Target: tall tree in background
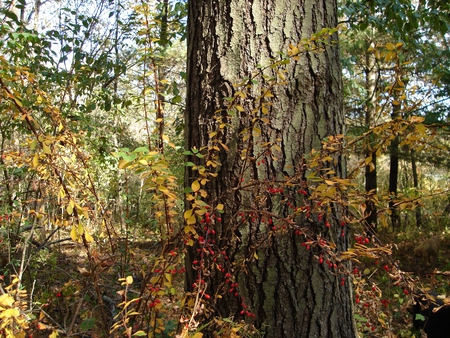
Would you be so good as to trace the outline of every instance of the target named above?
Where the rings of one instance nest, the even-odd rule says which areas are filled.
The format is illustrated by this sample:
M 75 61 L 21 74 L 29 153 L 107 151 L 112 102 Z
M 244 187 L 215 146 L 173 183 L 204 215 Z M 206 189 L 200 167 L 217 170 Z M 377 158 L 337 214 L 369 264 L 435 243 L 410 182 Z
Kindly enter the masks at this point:
M 230 1 L 190 1 L 188 16 L 188 86 L 186 116 L 186 146 L 189 150 L 186 184 L 188 192 L 186 217 L 189 225 L 196 216 L 203 219 L 184 231 L 189 234 L 186 261 L 188 289 L 206 297 L 212 304 L 204 307 L 205 314 L 254 318 L 255 325 L 268 337 L 351 337 L 356 335 L 352 314 L 351 288 L 347 279 L 323 263 L 323 243 L 332 243 L 337 251 L 347 249 L 348 234 L 343 223 L 343 212 L 336 202 L 330 201 L 321 205 L 307 198 L 318 184 L 309 182 L 305 157 L 314 149 L 321 150 L 321 141 L 328 136 L 342 134 L 343 126 L 341 70 L 337 45 L 313 43 L 321 52 L 306 52 L 307 48 L 298 47 L 299 42 L 324 28 L 337 26 L 336 0 Z M 340 154 L 320 163 L 339 177 L 344 175 L 345 165 Z M 289 50 L 292 62 L 284 61 L 279 55 Z M 208 212 L 200 207 L 206 202 Z
M 445 122 L 448 110 L 448 99 L 446 98 L 448 73 L 445 66 L 448 52 L 446 34 L 449 21 L 449 5 L 443 1 L 416 1 L 406 0 L 384 1 L 351 1 L 341 0 L 340 4 L 341 18 L 350 28 L 346 32 L 348 44 L 340 44 L 343 51 L 343 63 L 348 85 L 344 89 L 349 95 L 344 99 L 350 113 L 347 117 L 352 120 L 349 134 L 364 132 L 368 129 L 376 128 L 390 117 L 394 120 L 400 121 L 416 114 L 424 116 L 428 125 L 434 128 Z M 403 159 L 411 163 L 411 167 L 415 196 L 420 198 L 419 179 L 416 162 L 441 162 L 438 155 L 432 150 L 425 152 L 412 151 L 403 145 L 402 135 L 396 135 L 389 143 L 389 187 L 374 195 L 377 186 L 377 155 L 383 155 L 378 136 L 372 134 L 365 144 L 366 171 L 365 178 L 367 198 L 365 212 L 367 224 L 387 224 L 383 215 L 377 219 L 377 206 L 380 198 L 388 198 L 392 225 L 398 227 L 401 221 L 397 197 L 409 189 L 401 186 L 397 182 L 404 174 L 398 167 Z M 374 52 L 389 43 L 402 42 L 400 62 L 393 67 L 392 60 L 384 60 L 378 51 L 374 61 Z M 396 71 L 402 72 L 389 97 L 394 104 L 386 104 L 386 83 L 397 77 Z M 415 210 L 417 226 L 423 223 L 421 207 L 419 202 Z M 399 78 L 411 78 L 409 88 L 397 85 L 403 81 Z M 401 103 L 398 99 L 404 94 L 411 95 L 406 102 Z M 384 179 L 382 175 L 378 180 L 380 187 L 384 185 Z M 364 84 L 361 76 L 354 76 L 363 72 L 366 76 Z M 365 119 L 359 112 L 365 111 Z M 418 82 L 420 88 L 414 88 Z M 363 54 L 373 59 L 362 57 Z M 419 101 L 412 103 L 419 96 Z M 367 99 L 372 97 L 373 103 Z M 372 87 L 374 95 L 370 94 Z
M 376 204 L 377 196 L 377 149 L 373 146 L 374 142 L 372 134 L 367 140 L 366 151 L 366 158 L 371 158 L 371 162 L 366 164 L 365 173 L 365 190 L 367 194 L 366 207 L 365 213 L 367 225 L 372 229 L 377 228 L 377 208 Z M 365 110 L 365 122 L 367 127 L 370 128 L 375 125 L 377 110 L 377 85 L 379 73 L 375 58 L 372 53 L 371 53 L 366 50 L 365 55 L 365 70 L 364 68 L 365 78 L 366 99 Z

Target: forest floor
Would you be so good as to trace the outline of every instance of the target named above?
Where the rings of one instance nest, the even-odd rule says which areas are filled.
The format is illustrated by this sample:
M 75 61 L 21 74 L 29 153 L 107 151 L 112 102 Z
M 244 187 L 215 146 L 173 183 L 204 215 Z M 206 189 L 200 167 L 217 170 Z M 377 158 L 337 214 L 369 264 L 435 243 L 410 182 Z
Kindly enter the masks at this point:
M 46 250 L 35 251 L 26 272 L 24 286 L 33 300 L 32 311 L 34 317 L 27 332 L 30 338 L 48 337 L 54 329 L 64 332 L 70 332 L 71 337 L 87 338 L 101 337 L 100 332 L 118 321 L 113 319 L 123 308 L 119 303 L 128 302 L 135 298 L 144 303 L 148 319 L 154 320 L 155 337 L 174 337 L 179 325 L 184 294 L 183 275 L 183 256 L 175 249 L 166 251 L 165 257 L 154 255 L 162 250 L 159 242 L 151 241 L 145 239 L 117 243 L 115 254 L 100 245 L 91 251 L 91 265 L 81 243 L 66 242 Z M 366 284 L 365 298 L 361 295 L 362 302 L 370 302 L 369 306 L 361 305 L 356 307 L 356 316 L 361 337 L 411 337 L 411 317 L 407 310 L 412 296 L 406 293 L 402 294 L 402 287 L 397 287 L 379 265 L 376 269 L 372 266 L 370 275 L 362 275 Z M 416 260 L 413 256 L 414 249 L 422 240 L 398 240 L 399 235 L 387 234 L 381 236 L 384 243 L 392 243 L 392 257 L 381 264 L 396 265 L 412 283 L 414 291 L 425 289 L 435 291 L 439 294 L 450 295 L 450 288 L 447 272 L 450 272 L 450 238 L 446 237 L 441 238 L 438 264 L 434 269 L 429 262 L 422 259 Z M 131 320 L 115 332 L 109 337 L 122 336 L 125 326 L 133 324 Z M 127 286 L 121 278 L 132 275 L 133 283 Z M 359 267 L 361 272 L 373 263 L 363 262 Z M 369 295 L 374 284 L 377 289 L 377 297 Z M 143 284 L 155 286 L 159 285 L 161 289 L 142 288 Z M 158 272 L 157 266 L 165 266 L 165 271 Z M 103 300 L 103 304 L 98 304 L 99 295 Z M 389 299 L 388 305 L 382 303 Z M 375 270 L 382 272 L 376 275 Z M 148 330 L 148 324 L 143 330 Z
M 381 274 L 373 280 L 389 302 L 383 309 L 387 325 L 383 325 L 383 320 L 378 313 L 378 320 L 380 324 L 373 334 L 362 335 L 362 337 L 414 337 L 415 334 L 420 337 L 419 333 L 412 329 L 412 316 L 408 311 L 411 305 L 412 299 L 412 294 L 422 291 L 434 291 L 439 295 L 445 297 L 450 295 L 450 283 L 447 282 L 450 275 L 450 236 L 440 236 L 440 244 L 439 259 L 436 266 L 424 258 L 418 258 L 414 257 L 414 249 L 427 238 L 432 235 L 411 239 L 406 239 L 407 236 L 403 234 L 381 234 L 379 237 L 383 243 L 387 244 L 391 243 L 392 250 L 391 261 L 387 262 L 392 270 L 392 265 L 396 265 L 396 276 L 402 275 L 403 285 L 403 295 L 398 289 L 393 281 L 394 278 L 389 279 Z M 422 333 L 422 337 L 427 336 Z

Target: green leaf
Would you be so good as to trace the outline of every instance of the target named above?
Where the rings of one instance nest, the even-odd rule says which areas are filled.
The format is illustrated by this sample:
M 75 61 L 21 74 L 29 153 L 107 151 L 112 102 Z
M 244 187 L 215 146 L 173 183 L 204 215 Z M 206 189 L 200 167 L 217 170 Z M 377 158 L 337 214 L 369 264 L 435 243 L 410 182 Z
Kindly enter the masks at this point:
M 81 322 L 80 327 L 82 331 L 87 331 L 93 328 L 95 323 L 95 319 L 93 318 L 87 318 Z
M 415 315 L 415 320 L 425 321 L 426 319 L 422 314 L 418 313 Z
M 110 111 L 112 106 L 111 103 L 111 101 L 109 100 L 105 100 L 105 104 L 104 108 L 106 112 Z
M 130 162 L 134 161 L 135 158 L 136 160 L 137 154 L 135 153 L 133 153 L 129 155 L 124 155 L 123 158 L 125 161 Z
M 3 14 L 7 17 L 13 20 L 14 22 L 18 23 L 19 21 L 19 20 L 16 14 L 10 11 L 5 11 L 1 14 Z
M 148 153 L 149 151 L 150 150 L 146 147 L 140 147 L 136 148 L 133 152 L 134 153 Z
M 111 152 L 111 155 L 117 158 L 119 158 L 127 154 L 123 152 Z
M 181 96 L 178 95 L 174 97 L 171 101 L 172 104 L 176 104 L 181 102 L 182 100 Z

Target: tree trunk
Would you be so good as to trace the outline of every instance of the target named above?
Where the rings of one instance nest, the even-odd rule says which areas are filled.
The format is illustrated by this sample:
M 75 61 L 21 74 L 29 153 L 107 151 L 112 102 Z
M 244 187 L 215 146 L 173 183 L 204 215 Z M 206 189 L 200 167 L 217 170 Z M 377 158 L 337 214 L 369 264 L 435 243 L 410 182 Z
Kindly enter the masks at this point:
M 366 149 L 366 157 L 371 157 L 371 163 L 366 164 L 365 173 L 365 189 L 367 197 L 366 201 L 365 218 L 366 223 L 369 229 L 376 229 L 377 223 L 377 207 L 376 203 L 377 199 L 377 161 L 376 150 L 372 145 L 374 138 L 372 134 L 371 137 L 367 140 Z M 365 122 L 368 128 L 374 127 L 374 120 L 376 112 L 377 98 L 376 91 L 377 93 L 377 85 L 376 87 L 378 73 L 376 68 L 375 59 L 372 53 L 366 52 L 366 70 L 365 68 L 367 98 L 366 105 L 366 111 Z
M 336 26 L 336 0 L 260 0 L 251 2 L 244 0 L 198 0 L 189 2 L 188 23 L 188 82 L 186 116 L 186 148 L 193 152 L 187 157 L 186 186 L 192 189 L 185 209 L 197 211 L 199 221 L 188 231 L 186 261 L 186 288 L 193 292 L 204 291 L 204 316 L 216 315 L 238 319 L 244 317 L 258 328 L 265 337 L 355 337 L 350 282 L 339 267 L 330 267 L 321 260 L 328 257 L 324 246 L 317 244 L 319 237 L 326 243 L 335 243 L 337 251 L 347 249 L 348 237 L 341 206 L 331 200 L 323 205 L 306 197 L 314 192 L 314 184 L 308 181 L 306 154 L 314 149 L 321 150 L 321 140 L 328 136 L 342 134 L 344 122 L 341 93 L 342 87 L 338 47 L 334 44 L 325 47 L 321 52 L 300 54 L 282 69 L 277 66 L 264 68 L 280 58 L 280 54 L 322 28 Z M 322 164 L 339 176 L 344 176 L 345 164 L 341 155 L 330 155 L 334 158 Z M 199 199 L 208 204 L 209 211 L 201 210 Z
M 390 198 L 389 204 L 389 208 L 391 213 L 391 222 L 394 229 L 400 227 L 400 220 L 398 207 L 394 204 L 397 202 L 398 179 L 399 171 L 399 147 L 400 143 L 399 136 L 395 135 L 394 139 L 392 140 L 389 148 L 390 156 L 389 184 L 388 191 Z M 401 113 L 401 104 L 393 104 L 393 110 L 391 115 L 393 120 L 399 118 Z M 396 97 L 401 96 L 396 91 Z
M 411 158 L 411 164 L 413 180 L 413 183 L 416 197 L 420 197 L 419 188 L 419 179 L 416 160 L 416 155 L 415 151 L 412 149 L 410 150 Z M 415 211 L 416 225 L 417 227 L 421 227 L 423 222 L 422 217 L 422 215 L 420 203 L 417 204 Z

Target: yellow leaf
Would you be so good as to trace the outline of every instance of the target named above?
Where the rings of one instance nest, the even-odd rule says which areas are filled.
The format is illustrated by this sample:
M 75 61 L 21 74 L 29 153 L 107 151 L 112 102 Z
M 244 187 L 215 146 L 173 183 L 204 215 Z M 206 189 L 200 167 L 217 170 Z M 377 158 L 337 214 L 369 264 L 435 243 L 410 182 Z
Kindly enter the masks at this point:
M 133 277 L 131 276 L 127 276 L 126 279 L 126 284 L 129 285 L 133 283 Z
M 393 43 L 389 42 L 385 44 L 387 45 L 385 46 L 386 48 L 387 49 L 391 51 L 395 49 L 395 45 Z
M 206 209 L 197 209 L 199 210 L 195 210 L 195 214 L 200 216 L 204 215 L 207 211 Z
M 48 144 L 43 143 L 42 146 L 43 147 L 43 151 L 44 153 L 49 155 L 50 153 L 51 155 L 51 149 L 46 145 Z
M 79 236 L 80 234 L 80 236 L 84 234 L 85 230 L 82 224 L 79 224 L 78 227 L 77 232 Z
M 293 56 L 294 56 L 300 53 L 300 51 L 298 47 L 293 45 L 291 45 L 289 46 L 288 55 Z
M 14 98 L 15 103 L 19 106 L 22 107 L 23 107 L 23 105 L 21 101 L 17 98 Z M 26 116 L 22 117 L 25 118 L 25 117 Z
M 90 243 L 94 242 L 94 240 L 92 236 L 91 237 L 90 233 L 85 231 L 84 234 L 85 234 L 85 238 L 88 243 Z
M 274 97 L 274 96 L 271 91 L 270 89 L 266 91 L 264 95 L 264 97 Z
M 196 219 L 195 215 L 193 215 L 189 217 L 186 221 L 187 224 L 190 225 L 194 224 L 196 223 Z
M 191 226 L 189 225 L 184 227 L 184 231 L 186 234 L 190 233 L 195 234 L 196 232 L 194 228 Z
M 37 168 L 39 164 L 39 158 L 38 154 L 35 154 L 32 161 L 32 166 L 33 168 Z
M 245 110 L 242 106 L 238 105 L 237 104 L 235 108 L 240 112 L 244 112 Z
M 14 298 L 7 294 L 2 294 L 0 297 L 0 307 L 11 307 L 14 303 Z
M 58 337 L 58 333 L 55 329 L 49 336 L 49 338 L 57 338 Z
M 25 331 L 22 331 L 18 333 L 9 333 L 9 336 L 6 337 L 10 338 L 25 338 L 26 336 L 26 335 Z M 20 326 L 20 323 L 19 324 Z
M 36 139 L 33 139 L 33 141 L 31 141 L 30 145 L 30 149 L 33 150 L 35 150 L 37 143 Z
M 193 209 L 188 209 L 190 210 L 186 210 L 184 213 L 184 219 L 188 219 L 192 216 L 193 212 Z
M 87 208 L 81 208 L 80 211 L 86 218 L 89 218 L 89 213 Z
M 246 94 L 240 91 L 236 92 L 234 95 L 236 96 L 234 97 L 240 96 L 242 98 L 246 98 Z
M 396 55 L 395 53 L 390 51 L 391 52 L 387 52 L 384 57 L 386 62 L 388 62 L 394 59 Z
M 229 149 L 225 144 L 219 141 L 219 144 L 223 147 L 225 151 L 228 151 Z
M 119 169 L 123 169 L 126 168 L 127 164 L 128 166 L 128 161 L 127 161 L 123 159 L 122 158 L 119 162 L 118 167 Z
M 167 281 L 166 286 L 171 287 L 172 285 L 172 274 L 168 273 L 167 274 L 166 272 L 165 277 Z
M 200 188 L 200 184 L 198 180 L 197 180 L 195 181 L 191 184 L 192 191 L 193 190 L 195 192 L 197 192 Z
M 161 192 L 168 192 L 169 190 L 168 188 L 162 185 L 160 185 L 159 187 L 158 185 L 158 190 Z
M 224 205 L 222 204 L 218 204 L 216 207 L 217 210 L 222 211 L 224 209 Z
M 8 309 L 1 312 L 0 314 L 0 318 L 5 318 L 18 317 L 20 315 L 20 311 L 18 309 L 14 308 L 10 309 Z
M 423 135 L 425 134 L 427 129 L 424 124 L 420 124 L 422 123 L 416 125 L 416 129 L 419 133 Z
M 196 332 L 192 338 L 202 338 L 203 337 L 203 333 L 199 332 L 197 332 L 197 334 Z
M 74 203 L 73 200 L 70 200 L 68 206 L 66 208 L 67 213 L 70 215 L 72 215 L 74 207 Z
M 420 123 L 424 121 L 425 119 L 424 117 L 420 116 L 412 116 L 410 119 L 412 123 Z

